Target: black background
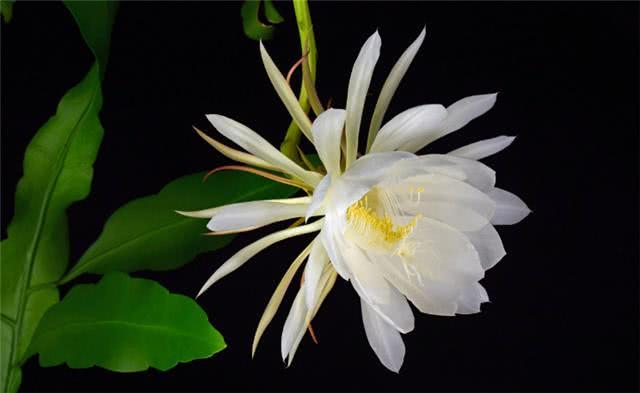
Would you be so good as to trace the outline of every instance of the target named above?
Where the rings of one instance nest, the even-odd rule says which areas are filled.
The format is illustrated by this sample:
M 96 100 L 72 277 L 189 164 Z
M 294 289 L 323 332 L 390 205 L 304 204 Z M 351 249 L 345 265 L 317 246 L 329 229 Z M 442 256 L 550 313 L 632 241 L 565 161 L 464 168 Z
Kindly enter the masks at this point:
M 263 338 L 255 360 L 250 359 L 250 346 L 256 324 L 278 280 L 305 243 L 302 238 L 275 245 L 210 290 L 199 301 L 230 346 L 214 358 L 179 365 L 165 374 L 154 370 L 133 374 L 116 374 L 101 369 L 71 370 L 64 366 L 42 370 L 34 357 L 24 367 L 23 391 L 344 390 L 406 391 L 587 390 L 638 390 L 638 3 L 311 3 L 319 51 L 318 89 L 324 100 L 332 96 L 335 107 L 344 107 L 350 69 L 363 41 L 378 28 L 383 44 L 368 103 L 369 111 L 392 64 L 426 24 L 427 38 L 391 105 L 389 116 L 421 103 L 449 103 L 468 95 L 500 91 L 495 108 L 462 130 L 431 145 L 428 151 L 445 152 L 462 144 L 502 134 L 519 136 L 509 149 L 485 161 L 498 172 L 498 185 L 520 195 L 535 212 L 517 226 L 498 228 L 509 254 L 482 280 L 492 300 L 480 314 L 450 318 L 416 314 L 416 329 L 404 337 L 408 353 L 399 376 L 383 369 L 365 339 L 356 293 L 340 280 L 313 323 L 321 344 L 304 339 L 292 367 L 286 370 L 279 356 L 279 341 L 291 294 Z M 278 145 L 289 120 L 263 70 L 256 43 L 244 37 L 239 18 L 240 3 L 122 3 L 113 29 L 111 54 L 104 84 L 104 105 L 101 116 L 105 131 L 90 196 L 70 209 L 72 262 L 97 238 L 107 217 L 130 199 L 154 193 L 171 179 L 227 163 L 191 130 L 192 123 L 215 134 L 203 115 L 216 112 L 238 119 Z M 92 59 L 70 15 L 60 3 L 17 3 L 12 23 L 2 26 L 2 230 L 5 237 L 24 151 L 35 131 L 53 114 L 58 101 L 88 70 Z M 218 264 L 269 229 L 239 237 L 223 250 L 203 256 L 173 272 L 134 274 L 157 279 L 172 291 L 193 296 Z M 291 4 L 277 4 L 286 21 L 266 46 L 283 72 L 299 57 L 299 44 Z M 91 275 L 78 281 L 96 281 Z

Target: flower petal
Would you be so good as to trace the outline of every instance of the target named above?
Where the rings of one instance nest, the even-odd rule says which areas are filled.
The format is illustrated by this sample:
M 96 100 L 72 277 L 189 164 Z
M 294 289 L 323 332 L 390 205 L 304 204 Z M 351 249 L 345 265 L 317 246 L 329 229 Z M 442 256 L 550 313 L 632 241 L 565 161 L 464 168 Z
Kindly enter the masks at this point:
M 330 262 L 324 247 L 320 241 L 315 241 L 312 247 L 310 255 L 304 271 L 305 302 L 307 309 L 311 310 L 315 308 L 316 294 L 324 271 L 328 266 Z
M 412 215 L 419 214 L 436 219 L 462 231 L 472 231 L 481 229 L 488 224 L 495 211 L 495 202 L 487 195 L 466 183 L 450 177 L 437 174 L 429 174 L 410 178 L 398 184 L 392 185 L 389 188 L 395 195 L 402 210 Z
M 176 213 L 189 217 L 198 218 L 210 218 L 214 216 L 218 211 L 226 206 L 218 206 L 216 207 L 194 211 L 176 211 Z M 290 198 L 280 199 L 264 200 L 261 202 L 272 202 L 292 204 L 309 204 L 311 201 L 311 197 L 307 196 Z
M 487 193 L 496 203 L 496 212 L 490 221 L 495 225 L 510 225 L 518 223 L 528 215 L 531 211 L 523 201 L 519 197 L 514 194 L 499 188 L 494 188 Z
M 484 270 L 481 265 L 478 253 L 464 234 L 450 226 L 427 217 L 420 218 L 412 232 L 409 240 L 416 243 L 417 247 L 410 263 L 422 277 L 430 278 L 434 280 L 454 283 L 469 284 L 478 281 L 484 277 Z
M 346 117 L 346 111 L 341 109 L 328 109 L 317 117 L 312 126 L 312 132 L 316 149 L 328 173 L 334 175 L 338 175 L 341 173 L 340 164 L 340 146 L 344 124 Z
M 202 138 L 219 152 L 225 156 L 235 161 L 266 169 L 274 170 L 278 170 L 279 168 L 253 155 L 234 149 L 223 144 L 210 137 L 198 129 L 193 127 L 195 130 Z
M 448 153 L 450 155 L 471 159 L 479 160 L 497 153 L 509 146 L 515 139 L 515 137 L 509 136 L 500 136 L 493 138 L 479 141 L 459 148 Z
M 493 188 L 495 184 L 495 171 L 486 165 L 478 161 L 449 155 L 428 154 L 430 155 L 420 156 L 420 159 L 425 159 L 425 170 L 430 172 L 441 173 L 437 171 L 437 167 L 430 168 L 429 160 L 433 160 L 435 159 L 450 163 L 465 174 L 465 181 L 477 189 L 485 192 Z M 444 172 L 445 176 L 450 174 L 448 172 Z
M 311 123 L 307 115 L 300 105 L 297 98 L 286 81 L 284 77 L 275 64 L 269 55 L 261 41 L 260 42 L 260 49 L 261 57 L 269 78 L 278 95 L 294 120 L 304 135 L 312 141 L 313 139 L 311 132 Z
M 347 264 L 339 250 L 343 247 L 344 240 L 340 235 L 339 227 L 334 216 L 332 215 L 326 215 L 324 219 L 325 223 L 324 228 L 321 230 L 320 235 L 325 251 L 326 251 L 332 265 L 339 275 L 345 280 L 349 280 L 351 274 Z
M 248 202 L 226 205 L 219 208 L 216 213 L 207 224 L 207 228 L 212 231 L 228 231 L 254 227 L 258 227 L 285 220 L 304 216 L 308 207 L 307 203 L 294 204 L 263 201 Z
M 398 373 L 402 365 L 405 354 L 405 347 L 400 333 L 379 316 L 377 312 L 370 307 L 365 301 L 361 299 L 361 303 L 362 317 L 366 335 L 369 343 L 383 365 L 392 371 Z
M 403 262 L 400 257 L 396 256 L 391 257 L 383 257 L 377 258 L 378 266 L 384 277 L 388 280 L 422 312 L 434 315 L 449 316 L 453 316 L 457 308 L 456 302 L 460 292 L 460 286 L 449 282 L 435 281 L 426 276 L 419 278 L 415 274 L 411 275 L 403 268 Z
M 376 265 L 370 261 L 368 256 L 357 247 L 352 246 L 340 251 L 342 251 L 352 273 L 350 280 L 354 288 L 361 298 L 365 301 L 387 322 L 400 332 L 405 333 L 412 331 L 414 328 L 414 318 L 413 313 L 405 297 L 395 288 L 388 283 Z
M 213 114 L 209 114 L 207 118 L 219 132 L 236 143 L 250 153 L 254 155 L 313 186 L 317 185 L 321 178 L 319 174 L 304 169 L 285 156 L 257 133 L 242 124 L 224 116 Z
M 495 229 L 490 223 L 483 228 L 477 231 L 469 232 L 464 233 L 471 242 L 479 255 L 481 264 L 484 270 L 488 270 L 497 264 L 506 254 L 503 244 L 499 235 Z
M 313 245 L 314 244 L 319 242 L 317 236 L 316 239 L 305 248 L 292 263 L 283 276 L 267 305 L 259 322 L 252 344 L 252 357 L 254 356 L 259 342 L 264 332 L 273 318 L 279 307 L 290 284 L 292 279 L 304 260 L 308 256 Z
M 435 140 L 444 136 L 461 128 L 477 117 L 483 114 L 493 107 L 496 101 L 497 93 L 495 94 L 489 94 L 470 96 L 462 99 L 454 103 L 447 108 L 448 115 L 440 124 L 424 132 L 424 133 L 401 146 L 400 150 L 411 152 L 416 152 Z
M 305 318 L 307 311 L 304 299 L 304 293 L 302 289 L 300 289 L 297 294 L 285 322 L 281 338 L 281 353 L 283 361 L 286 359 L 294 344 L 296 338 L 299 334 L 300 331 L 304 331 L 305 327 Z
M 308 206 L 305 216 L 305 222 L 311 217 L 316 214 L 321 207 L 324 201 L 331 184 L 331 180 L 332 180 L 330 175 L 326 175 L 320 182 L 315 189 L 312 196 L 311 202 Z
M 371 119 L 367 143 L 367 150 L 371 147 L 387 110 L 390 102 L 401 81 L 409 67 L 422 44 L 427 30 L 424 27 L 416 40 L 408 47 L 398 60 L 392 69 L 383 86 L 379 96 Z
M 348 168 L 356 158 L 358 147 L 358 139 L 363 109 L 372 75 L 380 53 L 381 41 L 377 30 L 363 45 L 355 62 L 351 73 L 348 90 L 346 108 L 347 113 L 346 122 L 346 167 Z
M 315 316 L 324 300 L 333 287 L 337 275 L 335 271 L 329 267 L 329 268 L 325 270 L 320 278 L 318 288 L 314 296 L 314 308 L 307 308 L 305 319 L 303 326 L 299 329 L 294 341 L 289 350 L 287 366 L 291 365 L 298 347 L 305 333 L 305 332 L 311 321 Z
M 379 132 L 371 147 L 371 152 L 393 151 L 404 145 L 410 141 L 420 137 L 425 131 L 434 127 L 441 123 L 447 116 L 447 111 L 442 105 L 436 104 L 429 104 L 416 107 L 407 110 L 399 114 L 386 123 Z
M 485 289 L 478 283 L 475 283 L 465 288 L 458 299 L 458 307 L 456 313 L 459 314 L 471 314 L 481 312 L 480 304 L 490 301 L 488 295 Z
M 323 220 L 321 219 L 313 223 L 296 227 L 290 228 L 273 233 L 262 238 L 254 242 L 240 250 L 219 267 L 205 283 L 199 292 L 197 296 L 199 296 L 217 281 L 235 270 L 241 266 L 260 251 L 273 244 L 288 238 L 305 234 L 320 230 L 323 224 Z

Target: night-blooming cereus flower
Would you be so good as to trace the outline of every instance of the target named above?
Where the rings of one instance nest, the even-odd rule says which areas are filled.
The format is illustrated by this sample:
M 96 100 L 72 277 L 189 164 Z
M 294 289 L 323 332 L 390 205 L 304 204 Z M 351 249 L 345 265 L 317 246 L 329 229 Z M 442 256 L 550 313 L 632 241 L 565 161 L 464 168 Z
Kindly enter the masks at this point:
M 497 263 L 505 254 L 501 240 L 493 225 L 512 225 L 523 219 L 530 211 L 520 198 L 495 186 L 495 171 L 478 161 L 507 147 L 515 138 L 503 136 L 470 144 L 446 154 L 415 155 L 418 151 L 433 141 L 462 127 L 491 108 L 497 99 L 495 94 L 471 96 L 458 101 L 446 108 L 440 105 L 423 105 L 403 111 L 380 127 L 391 98 L 424 39 L 424 29 L 414 43 L 404 52 L 391 71 L 380 93 L 369 128 L 366 154 L 358 158 L 358 140 L 363 109 L 372 74 L 379 55 L 381 41 L 377 31 L 365 42 L 353 66 L 347 93 L 346 109 L 330 109 L 320 114 L 312 124 L 298 104 L 292 91 L 261 44 L 261 55 L 270 79 L 291 115 L 314 146 L 326 170 L 326 175 L 305 169 L 286 157 L 255 132 L 240 123 L 220 115 L 206 116 L 217 130 L 247 151 L 243 152 L 226 146 L 201 133 L 218 151 L 235 160 L 252 166 L 281 172 L 288 176 L 278 178 L 307 190 L 309 195 L 297 198 L 240 203 L 184 214 L 211 218 L 207 226 L 212 232 L 224 233 L 245 231 L 283 220 L 305 218 L 306 224 L 274 232 L 242 249 L 217 269 L 201 289 L 200 294 L 217 281 L 238 268 L 263 249 L 284 239 L 316 232 L 320 232 L 292 263 L 277 287 L 259 323 L 254 342 L 253 351 L 280 304 L 293 277 L 305 260 L 303 283 L 295 298 L 282 333 L 281 356 L 290 363 L 307 328 L 338 276 L 350 282 L 359 296 L 366 337 L 382 363 L 397 373 L 403 362 L 405 347 L 400 335 L 414 329 L 414 317 L 409 301 L 423 313 L 448 316 L 479 312 L 481 303 L 488 301 L 487 293 L 479 283 L 486 271 Z

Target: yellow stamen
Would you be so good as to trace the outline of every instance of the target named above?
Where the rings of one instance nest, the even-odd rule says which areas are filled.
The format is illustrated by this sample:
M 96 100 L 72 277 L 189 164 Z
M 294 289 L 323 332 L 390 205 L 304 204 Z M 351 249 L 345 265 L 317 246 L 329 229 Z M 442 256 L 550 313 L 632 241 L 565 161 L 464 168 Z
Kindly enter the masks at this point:
M 347 218 L 354 229 L 359 233 L 376 242 L 380 241 L 390 245 L 394 245 L 408 236 L 415 226 L 420 215 L 416 216 L 407 224 L 399 226 L 395 226 L 392 219 L 387 215 L 381 217 L 368 206 L 368 199 L 367 196 L 352 205 L 347 210 Z

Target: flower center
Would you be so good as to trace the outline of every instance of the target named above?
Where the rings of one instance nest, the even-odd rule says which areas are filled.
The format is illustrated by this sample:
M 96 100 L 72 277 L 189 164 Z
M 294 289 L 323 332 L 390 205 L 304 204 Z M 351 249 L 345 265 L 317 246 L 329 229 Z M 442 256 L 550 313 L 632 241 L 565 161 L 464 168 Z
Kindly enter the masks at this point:
M 400 254 L 410 253 L 414 246 L 404 241 L 413 230 L 421 215 L 414 216 L 406 225 L 396 225 L 392 217 L 401 216 L 396 199 L 389 193 L 383 190 L 374 188 L 362 198 L 353 204 L 347 209 L 346 216 L 351 229 L 357 233 L 361 239 L 366 240 L 368 246 L 382 249 Z

